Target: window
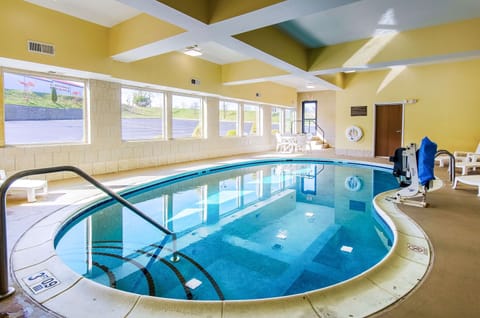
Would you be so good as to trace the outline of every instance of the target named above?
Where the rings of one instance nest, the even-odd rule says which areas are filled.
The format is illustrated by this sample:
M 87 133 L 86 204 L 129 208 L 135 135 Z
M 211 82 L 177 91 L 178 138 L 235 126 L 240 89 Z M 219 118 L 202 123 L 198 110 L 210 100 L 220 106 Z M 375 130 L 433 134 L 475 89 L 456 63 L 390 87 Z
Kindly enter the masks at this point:
M 285 119 L 285 132 L 292 133 L 292 134 L 296 133 L 296 122 L 295 124 L 296 118 L 296 114 L 295 110 L 290 109 L 286 109 L 284 113 Z
M 172 95 L 172 138 L 203 138 L 202 123 L 202 99 L 199 97 L 192 97 L 176 95 Z
M 38 75 L 4 72 L 4 79 L 5 139 L 5 143 L 10 145 L 60 143 L 77 143 L 85 141 L 84 117 L 85 85 L 84 81 L 66 79 L 57 77 L 37 76 Z
M 316 133 L 317 117 L 317 102 L 315 101 L 305 101 L 303 102 L 302 103 L 302 133 L 309 133 L 314 134 Z
M 164 93 L 158 92 L 144 91 L 132 88 L 121 88 L 122 112 L 122 118 L 121 122 L 122 126 L 122 140 L 137 140 L 163 138 L 164 136 L 164 126 L 163 122 L 164 116 Z
M 219 135 L 228 137 L 233 136 L 238 136 L 238 107 L 239 107 L 238 103 L 225 101 L 220 101 L 219 106 Z
M 243 108 L 243 134 L 244 136 L 253 135 L 259 135 L 259 106 L 255 105 L 253 105 L 245 104 Z
M 282 118 L 283 117 L 282 114 L 283 110 L 282 109 L 277 107 L 273 107 L 272 109 L 271 116 L 271 129 L 272 135 L 275 135 L 277 133 L 283 133 L 283 128 L 281 124 Z

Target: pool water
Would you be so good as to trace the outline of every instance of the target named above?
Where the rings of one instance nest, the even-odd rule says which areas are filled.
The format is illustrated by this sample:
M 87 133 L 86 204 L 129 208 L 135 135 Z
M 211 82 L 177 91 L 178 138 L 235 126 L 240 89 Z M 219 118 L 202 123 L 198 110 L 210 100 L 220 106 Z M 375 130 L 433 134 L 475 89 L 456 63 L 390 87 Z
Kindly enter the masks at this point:
M 249 164 L 234 169 L 230 166 L 213 173 L 205 171 L 171 180 L 163 180 L 144 188 L 136 188 L 124 194 L 127 199 L 156 222 L 176 233 L 176 237 L 164 233 L 130 210 L 108 200 L 96 203 L 66 224 L 55 240 L 56 252 L 68 266 L 78 273 L 101 284 L 133 293 L 169 298 L 203 300 L 233 300 L 277 297 L 315 290 L 345 281 L 366 271 L 384 258 L 392 246 L 392 232 L 372 208 L 372 199 L 376 194 L 398 187 L 397 183 L 390 170 L 370 166 L 320 161 L 300 161 Z

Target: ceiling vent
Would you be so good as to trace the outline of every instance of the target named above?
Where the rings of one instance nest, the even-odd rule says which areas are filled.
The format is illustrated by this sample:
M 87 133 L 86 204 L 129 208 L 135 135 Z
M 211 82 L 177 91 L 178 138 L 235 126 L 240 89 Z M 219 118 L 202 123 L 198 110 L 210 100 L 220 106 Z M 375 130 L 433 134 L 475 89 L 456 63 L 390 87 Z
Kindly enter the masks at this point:
M 55 55 L 55 49 L 54 45 L 48 44 L 32 41 L 28 41 L 28 51 L 38 53 L 50 55 Z

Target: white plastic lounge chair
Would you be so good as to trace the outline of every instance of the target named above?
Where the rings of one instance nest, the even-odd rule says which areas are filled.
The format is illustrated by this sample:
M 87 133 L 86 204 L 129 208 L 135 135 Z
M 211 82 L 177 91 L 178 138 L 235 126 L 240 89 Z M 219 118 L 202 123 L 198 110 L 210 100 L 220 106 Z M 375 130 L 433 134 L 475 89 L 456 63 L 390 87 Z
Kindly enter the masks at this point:
M 456 163 L 461 163 L 465 161 L 469 155 L 471 155 L 478 154 L 480 157 L 480 142 L 479 142 L 475 151 L 474 152 L 466 151 L 454 151 L 453 155 L 454 155 Z M 445 163 L 449 163 L 450 157 L 447 155 L 441 155 L 436 158 L 435 157 L 435 161 L 439 163 L 439 167 L 444 167 Z
M 480 175 L 469 175 L 465 176 L 460 176 L 456 177 L 453 185 L 453 189 L 457 189 L 458 182 L 468 185 L 475 186 L 479 187 L 478 188 L 478 196 L 480 196 Z
M 13 182 L 10 186 L 8 190 L 11 191 L 25 192 L 27 196 L 27 202 L 36 202 L 36 190 L 41 190 L 42 191 L 38 194 L 45 195 L 48 193 L 48 185 L 46 180 L 21 179 L 20 179 Z M 0 184 L 6 180 L 6 175 L 4 170 L 0 170 Z
M 462 170 L 462 175 L 467 175 L 470 169 L 474 171 L 477 169 L 475 168 L 480 168 L 480 153 L 469 153 L 465 158 L 465 160 L 459 162 L 455 162 L 455 168 L 463 169 Z

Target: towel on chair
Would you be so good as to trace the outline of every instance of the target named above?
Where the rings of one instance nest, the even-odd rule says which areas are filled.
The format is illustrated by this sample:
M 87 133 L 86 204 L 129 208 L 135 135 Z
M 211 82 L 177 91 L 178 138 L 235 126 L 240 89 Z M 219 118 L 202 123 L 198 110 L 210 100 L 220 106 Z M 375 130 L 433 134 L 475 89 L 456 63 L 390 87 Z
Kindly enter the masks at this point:
M 433 180 L 435 179 L 434 172 L 435 155 L 437 151 L 437 144 L 431 141 L 428 137 L 424 137 L 421 142 L 420 147 L 418 151 L 418 174 L 420 182 L 423 186 L 428 185 L 429 181 Z

